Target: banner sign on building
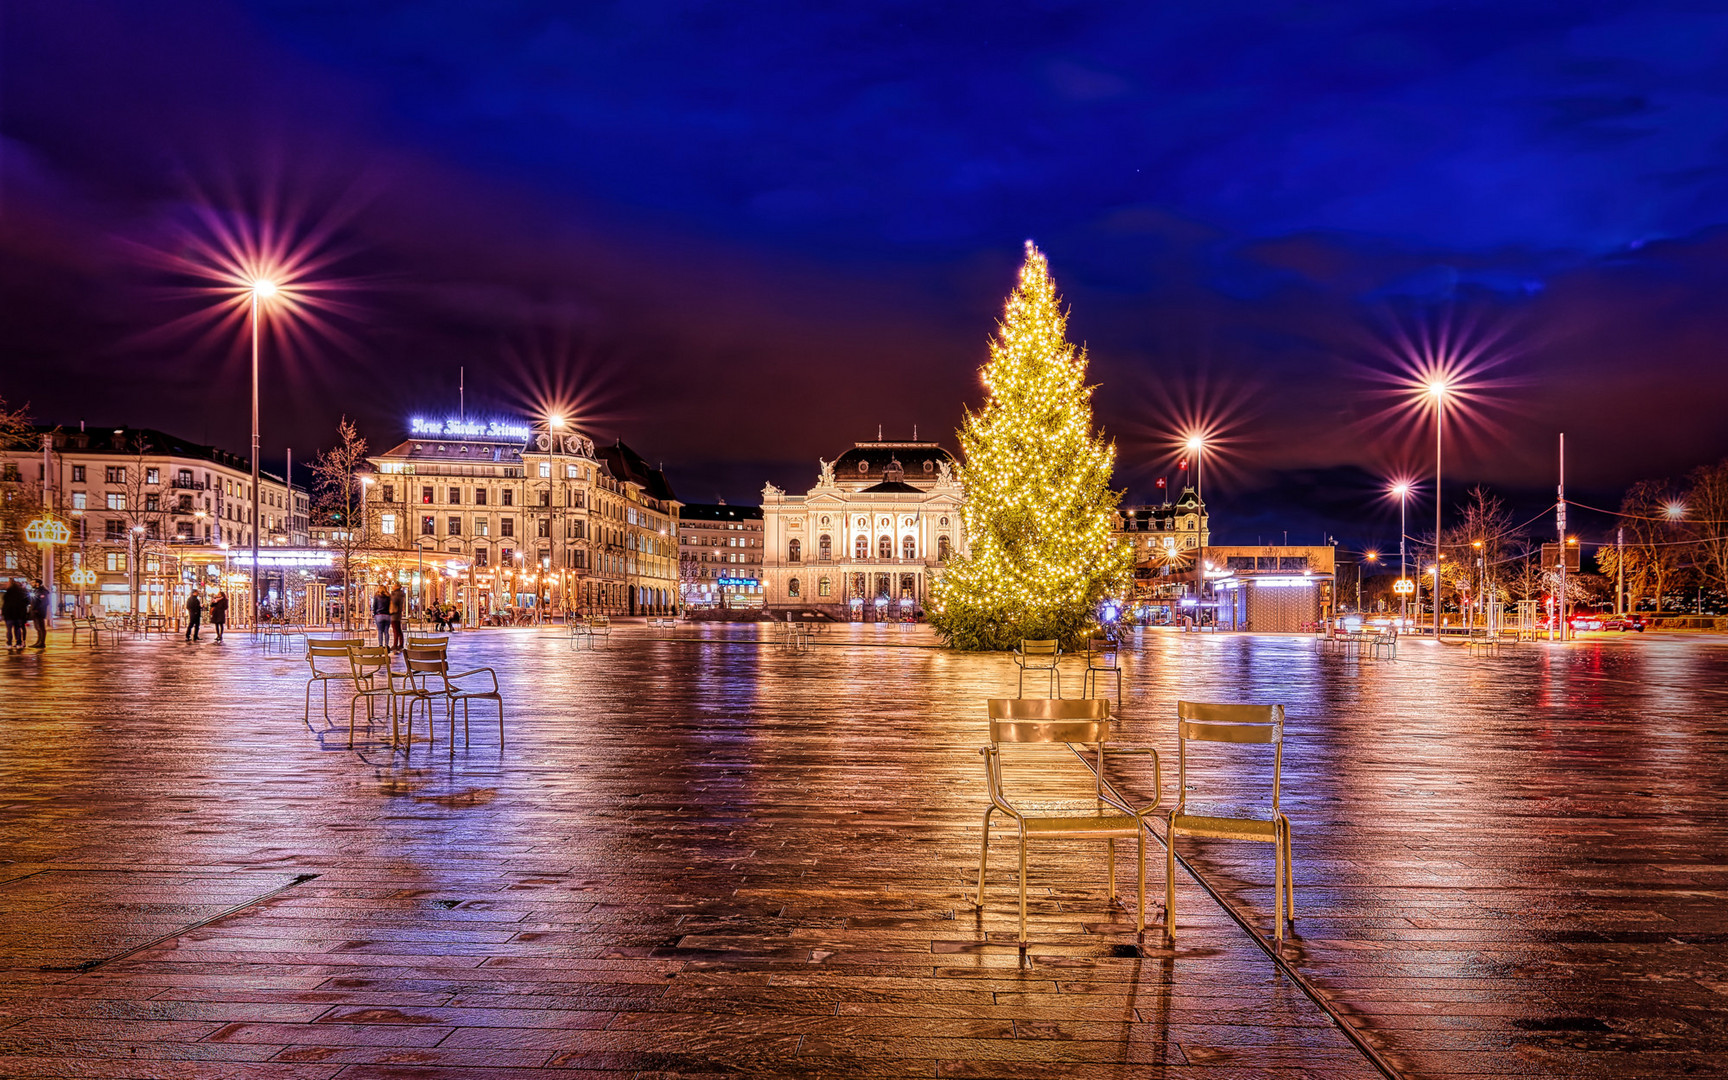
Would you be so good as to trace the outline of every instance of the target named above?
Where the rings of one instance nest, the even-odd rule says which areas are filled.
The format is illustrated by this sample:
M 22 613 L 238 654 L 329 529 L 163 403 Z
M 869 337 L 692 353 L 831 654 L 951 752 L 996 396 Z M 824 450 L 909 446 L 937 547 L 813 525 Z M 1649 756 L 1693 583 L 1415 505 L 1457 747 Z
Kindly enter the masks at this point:
M 530 425 L 518 421 L 482 420 L 470 421 L 458 418 L 432 419 L 413 416 L 409 421 L 410 433 L 417 436 L 451 438 L 526 440 L 533 433 Z

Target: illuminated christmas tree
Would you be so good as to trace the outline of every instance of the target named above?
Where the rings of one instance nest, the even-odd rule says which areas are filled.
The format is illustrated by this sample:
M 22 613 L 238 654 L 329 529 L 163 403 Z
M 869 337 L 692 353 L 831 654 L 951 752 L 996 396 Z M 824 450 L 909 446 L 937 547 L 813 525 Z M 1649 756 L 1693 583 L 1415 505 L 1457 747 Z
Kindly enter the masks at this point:
M 1066 320 L 1043 254 L 1028 241 L 1026 257 L 981 375 L 990 396 L 978 412 L 968 411 L 960 434 L 968 554 L 952 561 L 933 586 L 931 622 L 951 646 L 971 650 L 1012 649 L 1023 639 L 1057 639 L 1072 647 L 1086 634 L 1100 600 L 1125 588 L 1133 558 L 1126 546 L 1114 543 L 1113 522 L 1121 494 L 1110 487 L 1115 448 L 1093 429 L 1086 355 L 1066 340 Z

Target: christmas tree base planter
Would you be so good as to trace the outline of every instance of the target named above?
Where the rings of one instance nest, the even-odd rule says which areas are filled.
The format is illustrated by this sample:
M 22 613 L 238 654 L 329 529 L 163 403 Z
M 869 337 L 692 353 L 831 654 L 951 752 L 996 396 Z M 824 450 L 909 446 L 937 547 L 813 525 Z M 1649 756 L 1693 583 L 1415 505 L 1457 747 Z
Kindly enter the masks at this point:
M 1092 428 L 1091 387 L 1085 384 L 1087 357 L 1066 340 L 1066 320 L 1043 254 L 1031 242 L 981 375 L 990 395 L 980 411 L 967 413 L 959 438 L 964 458 L 960 476 L 966 492 L 964 516 L 968 551 L 948 564 L 933 586 L 930 622 L 950 647 L 969 650 L 1010 650 L 1026 639 L 1055 639 L 1074 649 L 1096 627 L 1095 614 L 1104 598 L 1121 595 L 1130 579 L 1132 552 L 1115 539 L 1114 520 L 1121 493 L 1110 489 L 1115 447 Z

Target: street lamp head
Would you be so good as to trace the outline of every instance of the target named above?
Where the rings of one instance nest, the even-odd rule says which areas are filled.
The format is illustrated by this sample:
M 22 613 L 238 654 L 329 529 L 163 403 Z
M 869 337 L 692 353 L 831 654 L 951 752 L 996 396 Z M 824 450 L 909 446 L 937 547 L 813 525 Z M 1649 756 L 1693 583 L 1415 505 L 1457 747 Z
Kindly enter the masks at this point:
M 1365 559 L 1369 562 L 1378 562 L 1379 555 L 1377 551 L 1370 550 L 1370 551 L 1365 552 Z
M 1185 446 L 1189 451 L 1197 453 L 1204 449 L 1205 444 L 1202 436 L 1197 434 L 1192 436 L 1186 441 Z
M 1406 498 L 1412 490 L 1412 486 L 1409 482 L 1401 481 L 1393 484 L 1390 489 L 1390 493 L 1401 500 Z
M 1664 511 L 1666 517 L 1670 520 L 1678 520 L 1682 518 L 1686 511 L 1686 507 L 1684 503 L 1679 501 L 1671 501 L 1665 506 Z
M 1443 399 L 1449 389 L 1449 384 L 1444 378 L 1436 378 L 1429 380 L 1426 386 L 1426 393 L 1437 400 Z
M 275 295 L 278 290 L 278 286 L 276 282 L 268 278 L 259 277 L 251 282 L 250 289 L 254 297 L 260 299 L 266 299 Z
M 565 419 L 562 415 L 554 414 L 549 417 L 549 427 L 556 429 L 561 429 L 565 423 Z

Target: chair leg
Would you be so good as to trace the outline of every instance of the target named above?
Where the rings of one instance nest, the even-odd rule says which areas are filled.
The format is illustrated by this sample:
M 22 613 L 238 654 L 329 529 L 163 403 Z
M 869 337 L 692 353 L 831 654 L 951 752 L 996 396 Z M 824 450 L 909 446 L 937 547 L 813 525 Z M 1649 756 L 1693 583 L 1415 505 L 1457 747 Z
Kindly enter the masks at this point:
M 1284 864 L 1286 879 L 1286 898 L 1288 918 L 1291 923 L 1296 921 L 1294 896 L 1293 852 L 1291 826 L 1286 817 L 1283 828 Z
M 1027 856 L 1025 830 L 1022 821 L 1019 836 L 1019 942 L 1023 947 L 1028 941 L 1026 928 L 1027 916 Z
M 1107 846 L 1108 882 L 1108 900 L 1113 908 L 1116 898 L 1116 872 L 1114 848 L 1114 837 L 1106 837 Z
M 995 808 L 992 804 L 985 812 L 983 823 L 983 834 L 981 840 L 980 862 L 978 880 L 978 886 L 975 907 L 981 910 L 984 905 L 984 893 L 991 819 Z
M 504 711 L 501 698 L 497 700 L 499 728 L 499 743 L 501 749 L 504 744 L 505 733 L 504 728 Z
M 1146 831 L 1143 825 L 1137 834 L 1138 848 L 1138 885 L 1137 898 L 1138 912 L 1137 927 L 1139 932 L 1143 934 L 1145 930 L 1146 870 Z
M 1274 845 L 1275 849 L 1274 928 L 1274 939 L 1275 947 L 1281 945 L 1283 936 L 1285 903 L 1285 872 L 1283 834 L 1281 825 L 1275 825 Z
M 1164 936 L 1166 941 L 1173 944 L 1175 940 L 1176 915 L 1175 878 L 1174 830 L 1167 828 L 1166 845 L 1166 882 L 1165 925 Z

